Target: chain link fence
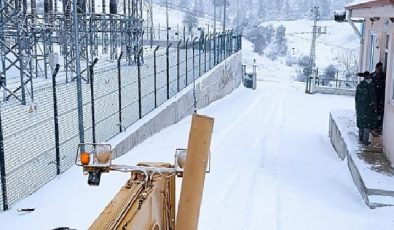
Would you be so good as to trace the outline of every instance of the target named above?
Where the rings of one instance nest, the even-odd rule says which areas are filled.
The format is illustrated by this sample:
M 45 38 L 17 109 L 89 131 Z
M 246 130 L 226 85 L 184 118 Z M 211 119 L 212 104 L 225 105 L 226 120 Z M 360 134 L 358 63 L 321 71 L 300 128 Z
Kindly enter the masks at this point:
M 49 181 L 69 168 L 74 164 L 77 146 L 80 141 L 80 137 L 84 136 L 84 142 L 104 142 L 115 136 L 165 102 L 228 57 L 241 49 L 241 37 L 230 32 L 180 41 L 176 44 L 170 44 L 166 47 L 155 47 L 149 52 L 138 52 L 136 64 L 130 66 L 128 60 L 122 59 L 122 54 L 117 61 L 96 59 L 82 75 L 85 80 L 82 86 L 82 111 L 78 111 L 77 100 L 77 88 L 75 82 L 62 82 L 62 78 L 56 75 L 56 70 L 50 81 L 35 87 L 34 100 L 30 105 L 22 105 L 16 100 L 10 100 L 2 103 L 0 111 L 0 206 L 0 210 L 7 210 L 11 205 L 35 191 Z M 83 113 L 83 124 L 80 124 L 78 117 L 79 113 Z M 83 125 L 83 131 L 79 130 L 79 125 Z

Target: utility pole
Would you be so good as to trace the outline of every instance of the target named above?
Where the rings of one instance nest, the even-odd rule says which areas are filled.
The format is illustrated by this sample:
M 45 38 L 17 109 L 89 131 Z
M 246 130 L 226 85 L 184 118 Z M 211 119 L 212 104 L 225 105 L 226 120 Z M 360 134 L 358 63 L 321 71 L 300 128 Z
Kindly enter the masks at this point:
M 222 32 L 224 33 L 226 30 L 226 14 L 227 0 L 224 0 L 224 4 L 223 5 L 224 9 L 223 18 L 223 27 Z
M 238 35 L 239 33 L 239 0 L 237 0 L 236 3 L 236 9 L 237 7 L 236 14 L 237 19 L 236 22 L 236 31 Z
M 214 0 L 214 34 L 216 34 L 216 1 L 218 0 Z
M 312 67 L 315 66 L 316 56 L 316 42 L 318 37 L 323 34 L 326 34 L 326 27 L 323 32 L 322 27 L 321 27 L 317 25 L 317 21 L 319 20 L 319 8 L 320 7 L 317 6 L 313 7 L 312 11 L 314 18 L 314 22 L 312 34 L 312 39 L 310 53 L 310 59 L 312 63 Z
M 307 77 L 305 94 L 306 93 L 312 93 L 315 82 L 314 80 L 312 81 L 311 75 L 313 75 L 313 79 L 315 76 L 313 72 L 315 72 L 313 70 L 316 65 L 316 44 L 317 38 L 321 35 L 326 33 L 326 29 L 325 28 L 323 32 L 321 27 L 317 25 L 317 21 L 319 20 L 319 7 L 315 5 L 312 10 L 313 15 L 314 19 L 314 23 L 312 33 L 312 37 L 310 53 L 310 62 L 311 60 L 310 66 L 308 66 L 305 70 L 304 68 L 304 73 Z

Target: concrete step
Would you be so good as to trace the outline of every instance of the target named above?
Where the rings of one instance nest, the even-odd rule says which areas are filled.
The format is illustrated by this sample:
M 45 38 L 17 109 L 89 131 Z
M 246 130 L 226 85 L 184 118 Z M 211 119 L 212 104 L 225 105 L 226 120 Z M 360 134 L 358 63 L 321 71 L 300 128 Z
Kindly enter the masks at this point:
M 371 208 L 373 209 L 376 208 L 381 207 L 394 206 L 394 197 L 390 196 L 389 196 L 372 195 L 368 196 L 370 209 Z
M 348 161 L 348 166 L 352 176 L 353 180 L 365 202 L 370 208 L 374 208 L 394 205 L 394 169 L 384 153 L 381 144 L 381 137 L 372 138 L 372 143 L 371 147 L 363 147 L 358 141 L 358 131 L 355 120 L 355 111 L 335 111 L 330 113 L 330 139 L 340 158 Z

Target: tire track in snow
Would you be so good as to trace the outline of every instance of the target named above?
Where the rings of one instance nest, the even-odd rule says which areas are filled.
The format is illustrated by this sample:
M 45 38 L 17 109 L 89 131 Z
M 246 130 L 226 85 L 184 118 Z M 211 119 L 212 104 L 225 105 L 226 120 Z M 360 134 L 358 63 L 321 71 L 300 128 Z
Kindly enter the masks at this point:
M 274 95 L 275 101 L 273 110 L 271 110 L 266 123 L 261 128 L 261 134 L 255 138 L 254 147 L 257 153 L 261 153 L 258 160 L 253 169 L 253 174 L 250 179 L 250 185 L 248 193 L 248 198 L 245 209 L 247 210 L 244 216 L 244 229 L 281 229 L 281 206 L 280 191 L 277 184 L 277 160 L 280 146 L 283 136 L 284 123 L 286 116 L 284 103 L 286 100 L 288 89 L 284 88 L 280 88 Z
M 265 94 L 261 94 L 252 101 L 249 105 L 237 119 L 235 120 L 223 130 L 216 134 L 215 136 L 219 136 L 214 139 L 214 143 L 213 144 L 212 149 L 215 149 L 221 145 L 224 140 L 228 139 L 228 135 L 229 137 L 237 127 L 238 126 L 242 126 L 243 120 L 244 122 L 249 115 L 250 117 L 251 112 L 254 110 L 255 106 L 259 104 L 259 103 L 262 99 L 264 95 Z
M 255 129 L 269 123 L 270 116 L 265 116 L 255 112 L 256 108 L 261 108 L 264 106 L 265 111 L 274 111 L 275 104 L 270 100 L 268 105 L 264 103 L 263 99 L 267 99 L 267 96 L 275 93 L 269 89 L 269 91 L 265 90 L 253 100 L 240 116 L 239 116 L 228 126 L 222 131 L 216 134 L 220 137 L 216 139 L 213 149 L 213 153 L 218 148 L 223 150 L 224 141 L 232 140 L 236 140 L 242 131 L 244 131 L 244 135 L 248 135 L 250 131 L 249 129 L 244 129 L 250 126 Z M 206 215 L 211 218 L 213 216 L 217 216 L 217 214 L 222 209 L 226 210 L 226 207 L 234 206 L 234 199 L 239 203 L 245 203 L 239 200 L 246 199 L 246 195 L 241 197 L 237 194 L 241 190 L 240 187 L 248 187 L 248 180 L 245 180 L 245 176 L 248 172 L 247 165 L 241 164 L 235 164 L 234 168 L 228 169 L 229 173 L 221 172 L 228 175 L 226 181 L 221 184 L 217 194 L 214 195 L 215 198 L 209 206 L 209 211 Z M 248 143 L 242 143 L 246 145 L 243 152 L 237 154 L 236 158 L 244 158 L 244 154 L 247 154 L 251 148 L 246 146 L 253 146 L 253 139 Z M 209 229 L 216 229 L 221 225 L 213 220 L 208 222 L 210 222 Z M 258 120 L 259 122 L 257 126 L 248 122 L 255 121 Z M 224 155 L 218 158 L 224 163 L 227 159 L 223 159 Z M 242 218 L 238 223 L 242 224 Z M 242 210 L 241 212 L 246 212 L 246 210 Z M 261 121 L 260 117 L 264 119 Z M 273 114 L 273 112 L 268 114 Z M 235 142 L 230 142 L 235 144 Z

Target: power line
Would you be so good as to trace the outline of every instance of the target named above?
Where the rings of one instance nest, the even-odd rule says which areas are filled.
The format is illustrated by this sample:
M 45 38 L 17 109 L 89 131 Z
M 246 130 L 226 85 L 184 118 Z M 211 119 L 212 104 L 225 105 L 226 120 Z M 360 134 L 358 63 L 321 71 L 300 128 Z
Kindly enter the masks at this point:
M 191 9 L 188 7 L 183 6 L 172 3 L 168 3 L 168 5 L 174 6 L 181 9 L 188 11 L 192 11 L 197 13 L 206 14 L 210 15 L 210 13 L 206 11 L 203 11 L 195 9 Z
M 328 46 L 334 47 L 342 49 L 350 50 L 354 50 L 353 49 L 346 47 L 341 46 L 328 43 L 319 41 L 316 41 L 316 43 L 322 44 Z M 300 39 L 310 41 L 310 39 L 294 35 L 293 33 L 288 33 L 290 34 L 286 34 L 286 36 L 294 37 Z M 311 32 L 305 32 L 305 34 L 309 34 Z

